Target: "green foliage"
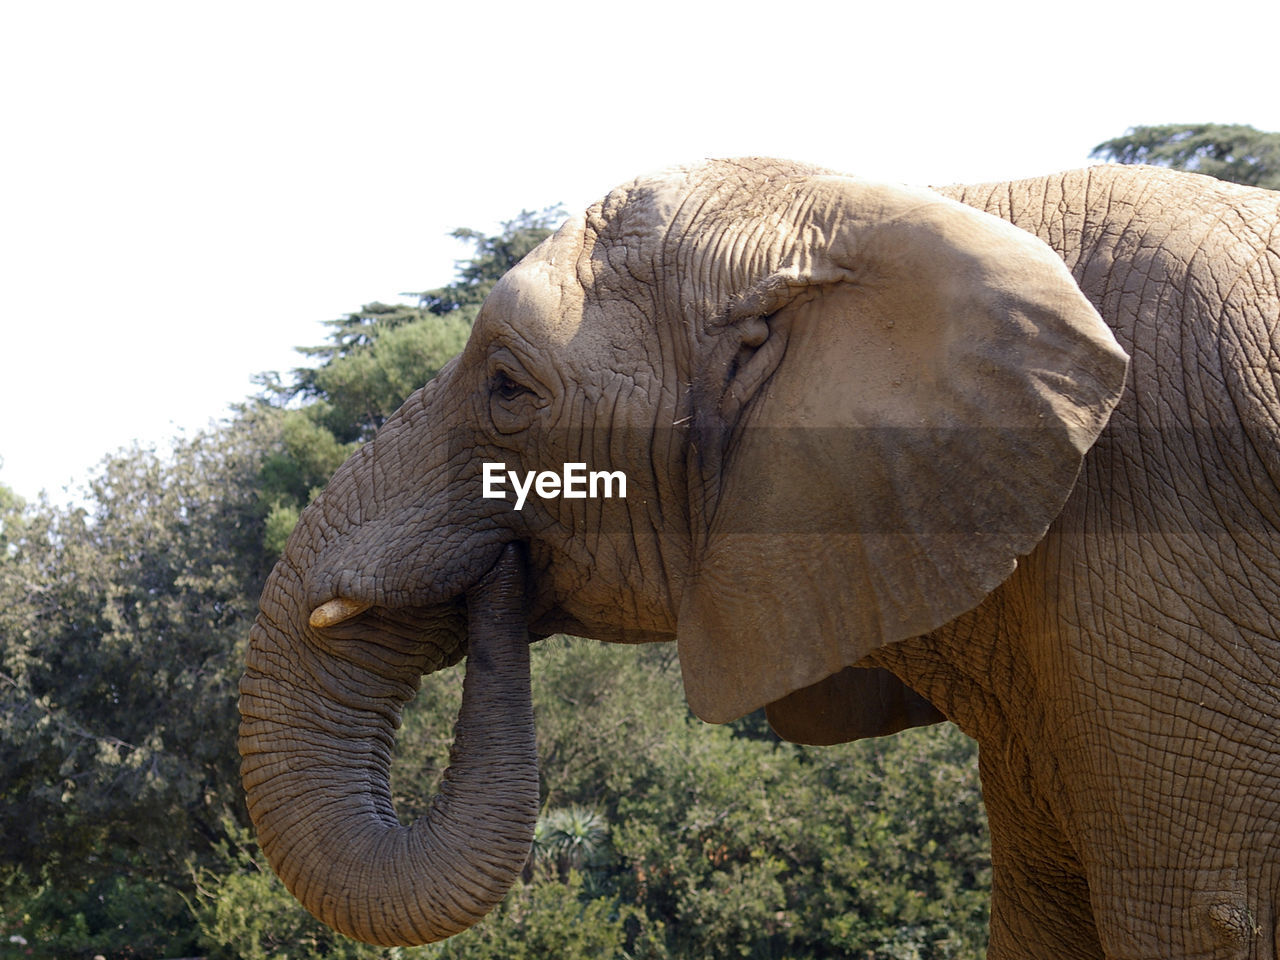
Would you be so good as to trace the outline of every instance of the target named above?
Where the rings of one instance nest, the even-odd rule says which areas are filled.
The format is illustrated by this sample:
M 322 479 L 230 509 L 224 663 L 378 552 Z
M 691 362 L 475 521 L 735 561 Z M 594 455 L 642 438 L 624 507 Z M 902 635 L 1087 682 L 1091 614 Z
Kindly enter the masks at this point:
M 26 502 L 9 488 L 0 483 L 0 565 L 4 564 L 18 548 L 25 524 L 24 519 Z
M 518 883 L 494 912 L 470 930 L 431 947 L 427 955 L 438 960 L 491 960 L 499 957 L 511 960 L 541 960 L 552 957 L 562 960 L 626 960 L 624 926 L 632 911 L 620 910 L 610 897 L 591 898 L 586 895 L 582 875 L 572 870 L 562 882 L 535 879 L 532 883 Z
M 282 554 L 288 537 L 296 524 L 302 508 L 314 498 L 337 469 L 356 450 L 356 443 L 343 444 L 321 423 L 329 406 L 321 400 L 300 409 L 259 407 L 244 413 L 244 421 L 264 424 L 276 440 L 265 452 L 258 479 L 258 496 L 266 511 L 263 538 L 263 554 L 273 560 Z
M 1098 144 L 1091 153 L 1092 157 L 1128 164 L 1152 164 L 1196 172 L 1228 181 L 1280 190 L 1280 133 L 1263 132 L 1247 125 L 1204 124 L 1133 126 L 1123 136 Z
M 490 236 L 465 228 L 454 231 L 453 236 L 474 243 L 474 256 L 457 264 L 458 280 L 449 286 L 419 293 L 417 306 L 374 303 L 329 323 L 328 343 L 300 350 L 316 365 L 294 371 L 291 385 L 267 380 L 268 393 L 286 401 L 297 398 L 322 404 L 312 411 L 313 419 L 343 444 L 367 440 L 411 393 L 431 379 L 464 346 L 478 310 L 497 280 L 552 232 L 564 212 L 554 207 L 538 213 L 526 211 L 504 225 L 500 235 Z
M 978 958 L 985 952 L 990 866 L 974 744 L 950 725 L 911 731 L 891 738 L 829 748 L 804 748 L 781 742 L 746 724 L 712 728 L 691 717 L 684 705 L 678 666 L 669 645 L 625 648 L 553 637 L 533 647 L 533 689 L 545 802 L 529 875 L 536 886 L 580 875 L 580 895 L 589 902 L 615 903 L 618 916 L 624 916 L 629 957 L 763 957 Z M 460 699 L 457 671 L 427 677 L 422 694 L 407 709 L 392 775 L 400 815 L 422 813 L 447 762 L 448 728 Z M 459 951 L 475 937 L 490 945 L 518 935 L 497 929 L 515 921 L 500 910 L 455 941 Z M 578 848 L 583 858 L 576 864 L 559 859 L 561 851 Z
M 618 797 L 637 790 L 642 770 L 622 760 L 630 755 L 649 756 L 682 730 L 687 713 L 674 645 L 653 645 L 636 648 L 622 648 L 586 641 L 552 637 L 533 647 L 536 666 L 533 691 L 538 727 L 542 792 L 546 808 L 578 805 L 602 812 L 608 821 L 616 823 L 612 805 Z
M 96 879 L 80 889 L 45 881 L 26 893 L 15 916 L 0 911 L 0 958 L 21 957 L 64 960 L 102 956 L 125 958 L 145 958 L 194 954 L 200 948 L 185 901 L 178 891 L 156 883 L 146 876 L 127 873 L 127 865 L 117 865 L 122 872 Z
M 334 323 L 330 345 L 303 351 L 324 361 L 321 366 L 295 371 L 296 383 L 284 394 L 321 402 L 313 411 L 316 423 L 329 431 L 338 443 L 368 440 L 409 395 L 428 381 L 464 346 L 471 330 L 471 319 L 458 314 L 440 317 L 418 307 L 373 304 Z
M 264 424 L 243 424 L 177 441 L 167 457 L 145 450 L 125 451 L 105 461 L 79 509 L 11 505 L 3 520 L 7 543 L 0 560 L 0 707 L 0 847 L 2 941 L 24 936 L 34 956 L 159 956 L 190 953 L 195 935 L 183 892 L 190 887 L 190 863 L 216 860 L 215 842 L 230 811 L 242 811 L 237 774 L 235 704 L 240 655 L 267 565 L 261 547 L 262 507 L 255 489 L 265 449 L 275 440 Z
M 865 741 L 830 750 L 806 749 L 806 763 L 812 765 L 811 784 L 822 821 L 810 838 L 822 863 L 823 917 L 812 913 L 805 920 L 824 933 L 824 942 L 848 950 L 873 948 L 878 956 L 958 957 L 979 955 L 985 942 L 990 876 L 988 841 L 974 766 L 976 746 L 951 725 L 909 731 L 889 739 Z
M 218 844 L 220 857 L 216 868 L 199 868 L 195 873 L 193 908 L 203 952 L 211 960 L 305 960 L 319 956 L 333 960 L 370 960 L 384 955 L 384 950 L 346 938 L 310 915 L 288 891 L 266 864 L 247 830 L 229 823 L 226 839 Z M 423 956 L 423 950 L 395 951 L 406 957 Z
M 100 853 L 107 848 L 170 882 L 183 873 L 191 850 L 218 833 L 210 812 L 237 805 L 235 741 L 237 662 L 266 570 L 261 548 L 261 512 L 255 489 L 266 437 L 248 428 L 180 440 L 169 459 L 140 449 L 110 458 L 90 488 L 90 508 L 59 512 L 43 506 L 24 514 L 22 536 L 10 546 L 0 596 L 0 758 L 7 775 L 0 783 L 0 839 L 6 862 L 53 883 L 81 884 L 117 867 Z
M 261 415 L 275 418 L 279 425 L 279 445 L 270 451 L 264 461 L 260 481 L 265 499 L 286 498 L 305 502 L 315 496 L 336 470 L 354 451 L 354 444 L 341 444 L 323 424 L 329 410 L 327 403 L 317 402 L 302 409 L 272 410 Z
M 611 859 L 608 823 L 602 815 L 595 811 L 576 805 L 551 810 L 538 819 L 534 831 L 532 860 L 535 867 L 541 869 L 545 875 L 565 881 L 571 873 L 582 874 L 593 890 L 598 888 L 599 881 Z

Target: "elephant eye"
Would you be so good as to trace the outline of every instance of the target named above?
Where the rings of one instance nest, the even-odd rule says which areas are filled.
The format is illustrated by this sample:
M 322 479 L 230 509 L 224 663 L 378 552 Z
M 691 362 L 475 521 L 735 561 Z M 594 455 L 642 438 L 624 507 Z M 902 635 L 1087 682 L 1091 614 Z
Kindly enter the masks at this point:
M 525 384 L 531 379 L 516 361 L 509 357 L 498 357 L 492 360 L 487 379 L 489 415 L 498 432 L 505 434 L 514 434 L 529 427 L 541 408 L 538 391 Z
M 514 380 L 504 372 L 500 371 L 493 378 L 492 391 L 505 400 L 512 400 L 530 392 L 529 390 Z

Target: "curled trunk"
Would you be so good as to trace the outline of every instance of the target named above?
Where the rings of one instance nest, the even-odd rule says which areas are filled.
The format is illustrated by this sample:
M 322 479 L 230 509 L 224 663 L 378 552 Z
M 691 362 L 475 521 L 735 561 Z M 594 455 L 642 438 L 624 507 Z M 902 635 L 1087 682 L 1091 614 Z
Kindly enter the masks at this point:
M 442 939 L 468 928 L 503 898 L 527 859 L 537 810 L 538 782 L 524 604 L 524 572 L 515 548 L 509 546 L 494 569 L 468 596 L 469 658 L 449 769 L 427 815 L 406 828 L 398 822 L 391 804 L 389 769 L 393 736 L 402 706 L 431 662 L 430 645 L 372 633 L 363 650 L 348 642 L 336 653 L 308 623 L 308 611 L 298 609 L 302 583 L 294 567 L 281 563 L 265 591 L 240 691 L 242 775 L 260 844 L 287 887 L 314 915 L 347 935 L 378 945 L 413 945 Z

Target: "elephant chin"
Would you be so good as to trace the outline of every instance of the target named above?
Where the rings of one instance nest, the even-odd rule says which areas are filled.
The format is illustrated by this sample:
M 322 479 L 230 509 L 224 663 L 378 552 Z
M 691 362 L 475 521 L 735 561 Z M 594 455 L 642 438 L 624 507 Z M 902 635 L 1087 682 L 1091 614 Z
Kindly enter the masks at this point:
M 496 565 L 466 596 L 468 656 L 463 696 L 448 770 L 428 813 L 407 828 L 399 823 L 391 803 L 388 768 L 402 704 L 415 692 L 421 672 L 440 665 L 439 651 L 380 635 L 368 640 L 362 653 L 355 638 L 362 610 L 327 604 L 308 614 L 295 601 L 304 594 L 295 567 L 280 564 L 263 594 L 262 611 L 254 627 L 240 699 L 242 776 L 261 847 L 288 888 L 315 916 L 351 937 L 384 946 L 415 945 L 445 938 L 471 926 L 503 898 L 528 859 L 538 805 L 538 773 L 530 691 L 525 568 L 517 547 L 508 545 Z M 324 637 L 330 625 L 345 638 Z

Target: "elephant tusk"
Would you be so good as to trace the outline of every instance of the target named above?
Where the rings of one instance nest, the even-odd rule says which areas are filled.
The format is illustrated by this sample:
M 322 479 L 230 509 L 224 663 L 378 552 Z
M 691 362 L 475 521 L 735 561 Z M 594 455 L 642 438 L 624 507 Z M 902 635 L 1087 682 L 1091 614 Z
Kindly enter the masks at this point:
M 313 610 L 309 618 L 309 623 L 311 627 L 319 629 L 335 626 L 361 614 L 373 605 L 368 602 L 338 597 L 328 601 Z

